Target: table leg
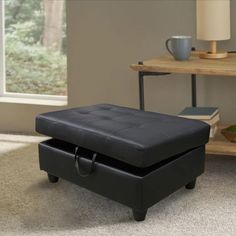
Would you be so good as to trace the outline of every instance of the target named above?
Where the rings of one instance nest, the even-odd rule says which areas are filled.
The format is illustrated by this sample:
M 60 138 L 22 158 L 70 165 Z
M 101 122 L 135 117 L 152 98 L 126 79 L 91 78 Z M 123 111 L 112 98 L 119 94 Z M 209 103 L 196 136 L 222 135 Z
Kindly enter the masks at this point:
M 139 104 L 140 110 L 143 110 L 143 112 L 145 108 L 144 107 L 144 77 L 142 73 L 143 72 L 139 72 Z
M 197 105 L 197 93 L 196 89 L 197 91 L 196 84 L 196 74 L 192 74 L 191 77 L 192 92 L 192 107 L 196 107 Z

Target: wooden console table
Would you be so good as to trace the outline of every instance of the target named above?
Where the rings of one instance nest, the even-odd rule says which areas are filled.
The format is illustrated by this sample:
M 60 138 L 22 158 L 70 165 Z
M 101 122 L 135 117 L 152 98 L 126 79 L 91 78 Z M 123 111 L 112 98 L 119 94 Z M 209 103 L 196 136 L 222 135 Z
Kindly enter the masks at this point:
M 191 58 L 187 61 L 175 61 L 171 55 L 163 56 L 159 58 L 140 62 L 137 64 L 133 64 L 130 66 L 133 70 L 138 72 L 139 76 L 139 99 L 140 109 L 143 110 L 145 109 L 144 95 L 144 78 L 147 76 L 156 76 L 165 75 L 173 73 L 183 74 L 187 74 L 191 75 L 192 89 L 192 106 L 197 106 L 197 92 L 196 75 L 203 75 L 226 76 L 232 76 L 236 77 L 236 52 L 230 52 L 228 58 L 220 59 L 216 60 L 204 59 L 200 59 L 198 56 L 198 51 L 192 53 Z M 210 140 L 206 147 L 207 153 L 212 154 L 231 155 L 236 156 L 236 145 L 228 141 L 221 135 L 219 130 L 219 132 L 214 138 Z M 226 126 L 220 125 L 220 129 L 221 128 Z

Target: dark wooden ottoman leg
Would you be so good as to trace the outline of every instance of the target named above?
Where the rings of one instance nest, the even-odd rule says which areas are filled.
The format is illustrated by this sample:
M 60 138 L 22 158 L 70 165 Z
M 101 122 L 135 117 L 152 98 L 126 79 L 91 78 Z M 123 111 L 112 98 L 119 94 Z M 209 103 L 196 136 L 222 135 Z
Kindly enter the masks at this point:
M 55 176 L 48 173 L 48 179 L 50 183 L 54 183 L 58 182 L 59 178 Z
M 132 212 L 133 210 L 133 216 L 136 221 L 144 221 L 147 213 L 147 209 L 145 210 L 137 210 L 133 209 Z
M 187 190 L 188 189 L 194 189 L 196 184 L 196 179 L 194 179 L 194 180 L 190 182 L 185 186 Z

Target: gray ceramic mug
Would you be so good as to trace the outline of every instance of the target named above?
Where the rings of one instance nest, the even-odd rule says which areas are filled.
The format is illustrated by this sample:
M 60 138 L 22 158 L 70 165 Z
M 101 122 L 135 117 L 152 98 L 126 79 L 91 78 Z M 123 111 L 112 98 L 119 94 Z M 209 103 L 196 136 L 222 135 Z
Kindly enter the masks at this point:
M 166 40 L 166 47 L 169 52 L 175 59 L 176 60 L 182 61 L 184 60 L 188 60 L 191 54 L 192 46 L 192 37 L 190 36 L 172 36 L 172 37 Z M 171 45 L 171 50 L 170 48 Z

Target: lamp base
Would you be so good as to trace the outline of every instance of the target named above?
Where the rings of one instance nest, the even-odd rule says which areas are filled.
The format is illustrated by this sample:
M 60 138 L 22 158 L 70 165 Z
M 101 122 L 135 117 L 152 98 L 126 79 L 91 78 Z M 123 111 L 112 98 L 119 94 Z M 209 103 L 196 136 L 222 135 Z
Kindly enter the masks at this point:
M 228 53 L 226 52 L 218 52 L 214 53 L 208 52 L 201 52 L 200 54 L 199 52 L 199 57 L 203 59 L 220 59 L 228 57 Z

